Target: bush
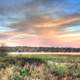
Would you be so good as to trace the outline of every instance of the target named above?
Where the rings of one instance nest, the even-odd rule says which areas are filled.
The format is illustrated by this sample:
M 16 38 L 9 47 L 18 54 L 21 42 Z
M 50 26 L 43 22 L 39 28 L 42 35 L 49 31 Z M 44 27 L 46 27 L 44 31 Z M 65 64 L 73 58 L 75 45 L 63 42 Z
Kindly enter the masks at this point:
M 30 73 L 29 69 L 25 68 L 22 68 L 20 71 L 20 75 L 23 77 L 31 75 L 30 74 Z

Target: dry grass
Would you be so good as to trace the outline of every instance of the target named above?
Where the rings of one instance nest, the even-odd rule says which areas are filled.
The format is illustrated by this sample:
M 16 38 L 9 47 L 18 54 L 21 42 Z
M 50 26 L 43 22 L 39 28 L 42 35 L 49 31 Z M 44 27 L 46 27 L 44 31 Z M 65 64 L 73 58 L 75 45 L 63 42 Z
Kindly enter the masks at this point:
M 50 55 L 46 54 L 37 54 L 35 55 L 31 54 L 27 54 L 21 55 L 23 54 L 18 55 L 20 54 L 16 55 L 18 54 L 14 55 L 13 53 L 13 55 L 9 55 L 4 57 L 0 57 L 0 80 L 80 80 L 80 58 L 79 56 L 75 56 L 71 55 L 73 56 L 58 55 L 48 54 Z

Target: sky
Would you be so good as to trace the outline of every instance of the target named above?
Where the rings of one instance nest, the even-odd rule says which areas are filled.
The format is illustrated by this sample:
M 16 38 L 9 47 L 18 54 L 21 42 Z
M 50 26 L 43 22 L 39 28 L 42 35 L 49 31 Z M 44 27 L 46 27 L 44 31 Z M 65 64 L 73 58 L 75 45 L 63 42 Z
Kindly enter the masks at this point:
M 8 46 L 23 46 L 40 47 L 74 47 L 79 48 L 80 46 L 80 0 L 0 0 L 0 44 L 4 44 L 3 43 Z

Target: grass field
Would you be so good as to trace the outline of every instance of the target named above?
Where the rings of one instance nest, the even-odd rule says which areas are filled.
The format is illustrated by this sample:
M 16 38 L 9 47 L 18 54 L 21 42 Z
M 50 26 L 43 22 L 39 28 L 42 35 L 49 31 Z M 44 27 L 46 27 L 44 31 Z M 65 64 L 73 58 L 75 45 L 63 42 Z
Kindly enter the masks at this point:
M 17 58 L 36 58 L 44 60 L 51 60 L 57 62 L 80 62 L 80 55 L 77 54 L 77 55 L 73 53 L 75 55 L 67 54 L 65 56 L 65 52 L 64 54 L 58 54 L 60 53 L 56 54 L 57 53 L 53 54 L 55 53 L 51 54 L 53 53 L 49 54 L 51 53 L 47 54 L 39 54 L 35 53 L 37 54 L 9 54 L 8 58 L 9 56 L 8 60 L 10 58 L 14 58 L 12 59 Z M 6 59 L 5 57 L 4 59 Z
M 73 55 L 60 55 L 54 54 L 56 55 L 52 54 L 9 54 L 6 56 L 0 57 L 0 80 L 80 80 L 80 56 L 76 55 L 75 56 Z

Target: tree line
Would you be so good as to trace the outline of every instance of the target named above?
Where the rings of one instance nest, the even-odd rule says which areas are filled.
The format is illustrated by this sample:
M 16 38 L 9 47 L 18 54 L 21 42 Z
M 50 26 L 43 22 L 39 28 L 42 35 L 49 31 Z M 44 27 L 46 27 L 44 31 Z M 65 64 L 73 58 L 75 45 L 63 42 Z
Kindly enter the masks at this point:
M 28 47 L 22 46 L 18 46 L 16 47 L 0 47 L 0 52 L 80 52 L 80 48 L 70 48 L 56 47 Z

